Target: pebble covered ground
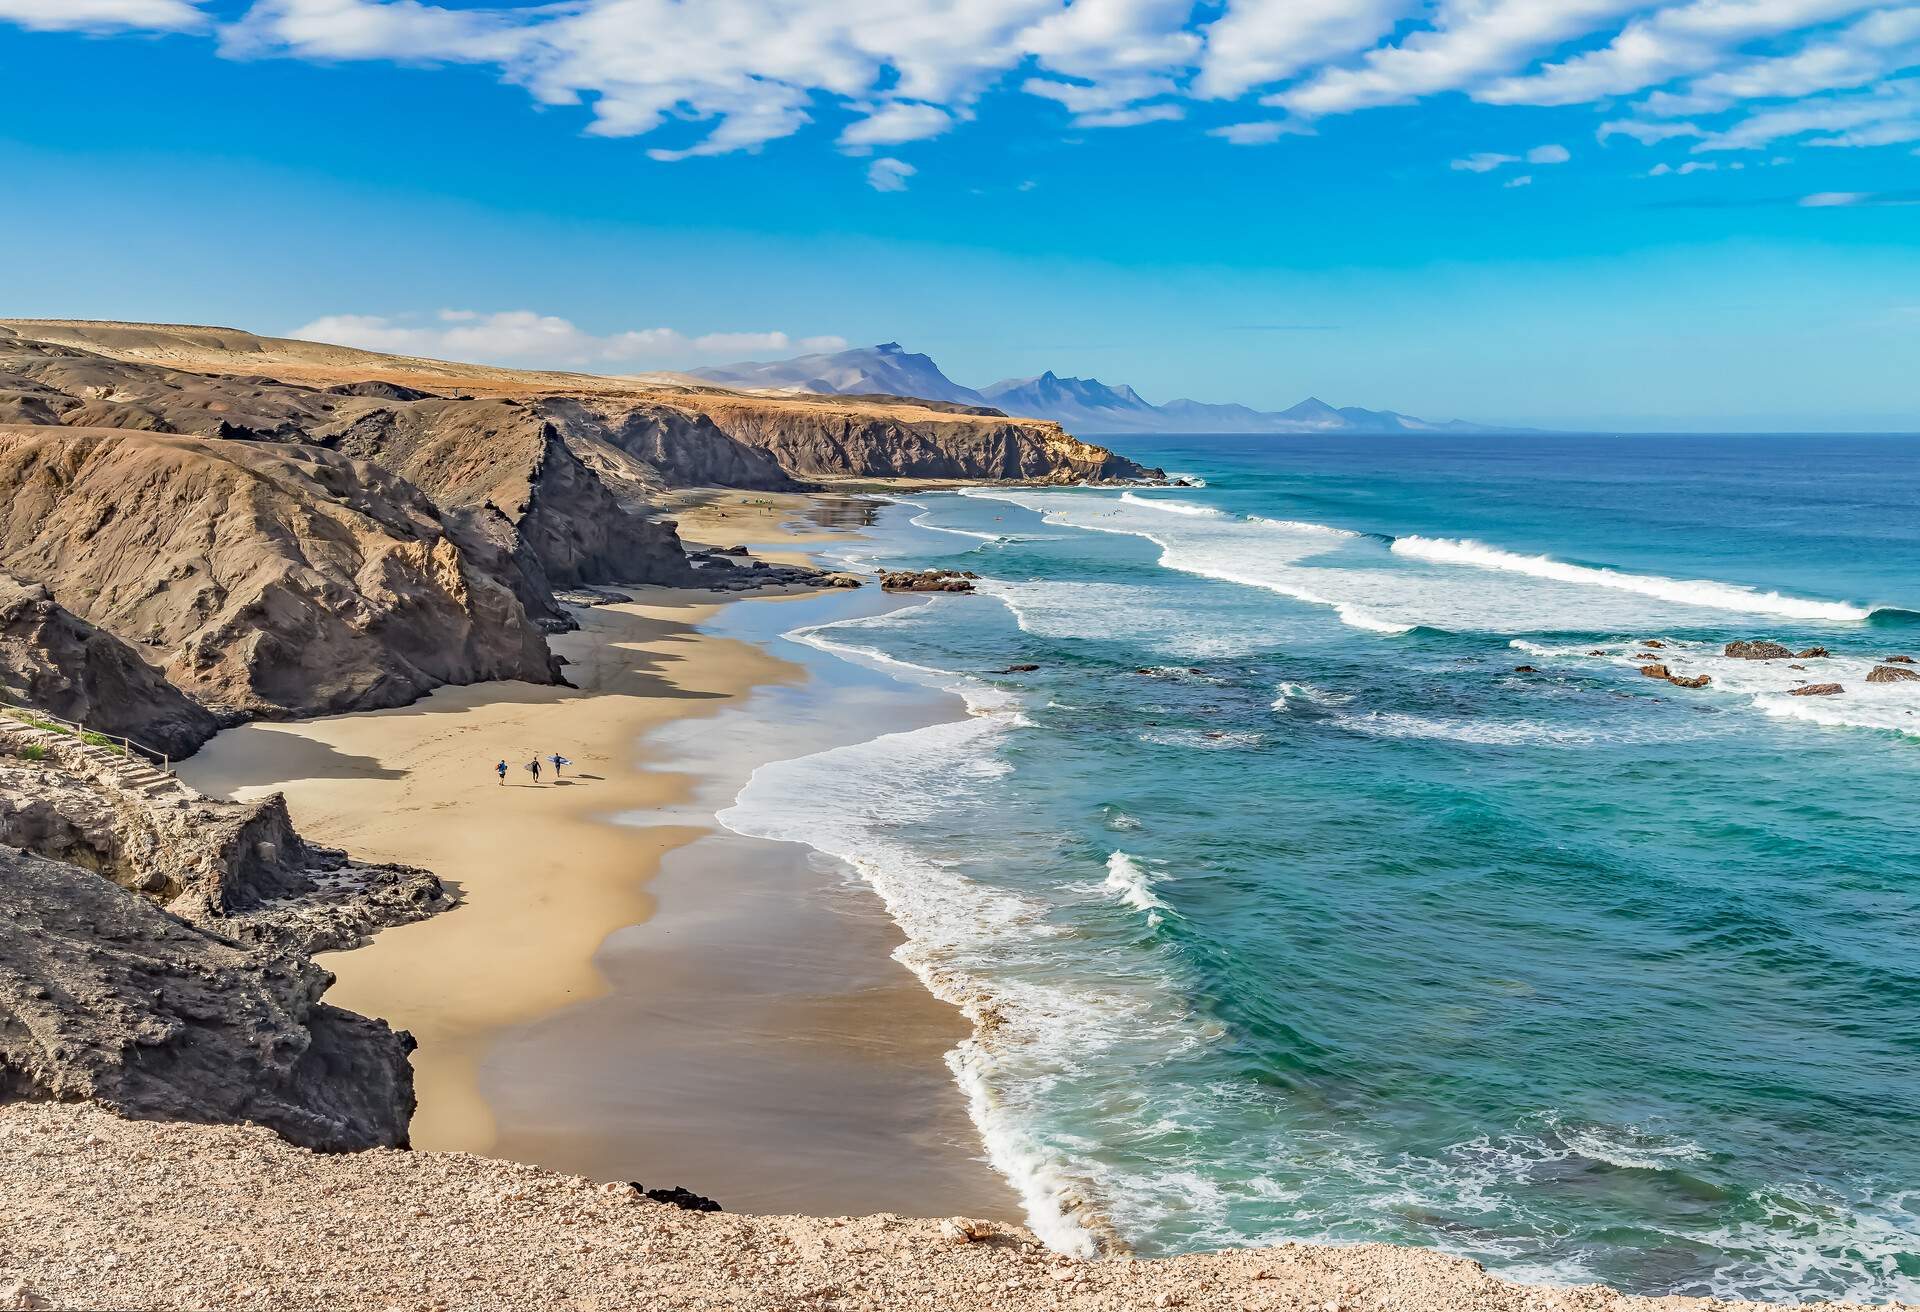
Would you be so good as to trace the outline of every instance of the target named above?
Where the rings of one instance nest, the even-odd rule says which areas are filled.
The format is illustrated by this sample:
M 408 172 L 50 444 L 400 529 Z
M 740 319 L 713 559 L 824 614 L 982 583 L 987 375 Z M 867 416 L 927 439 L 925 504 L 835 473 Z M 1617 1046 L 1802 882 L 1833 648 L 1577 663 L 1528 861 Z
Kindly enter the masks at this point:
M 601 1183 L 474 1155 L 379 1150 L 326 1156 L 291 1146 L 264 1129 L 124 1121 L 89 1105 L 14 1104 L 0 1108 L 0 1307 L 152 1309 L 408 1309 L 738 1309 L 744 1312 L 814 1309 L 1272 1309 L 1290 1312 L 1710 1312 L 1744 1306 L 1711 1300 L 1630 1298 L 1601 1287 L 1560 1288 L 1511 1284 L 1462 1259 L 1383 1245 L 1340 1247 L 1296 1245 L 1157 1260 L 1060 1258 L 1023 1232 L 955 1219 L 769 1217 L 692 1212 L 646 1200 L 625 1183 Z

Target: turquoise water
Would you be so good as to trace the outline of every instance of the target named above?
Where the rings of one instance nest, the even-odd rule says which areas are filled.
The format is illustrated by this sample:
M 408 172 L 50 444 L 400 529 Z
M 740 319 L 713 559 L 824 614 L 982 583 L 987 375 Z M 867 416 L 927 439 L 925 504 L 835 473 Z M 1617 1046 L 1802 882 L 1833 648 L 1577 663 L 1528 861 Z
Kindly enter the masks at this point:
M 966 697 L 966 719 L 762 768 L 723 819 L 740 831 L 812 843 L 871 881 L 910 937 L 901 957 L 978 1027 L 951 1060 L 990 1153 L 1051 1243 L 1084 1250 L 1107 1227 L 1147 1254 L 1293 1238 L 1437 1245 L 1522 1277 L 1603 1281 L 1637 1292 L 1920 1298 L 1920 683 L 1866 684 L 1877 656 L 1920 649 L 1920 442 L 1902 438 L 1682 438 L 1662 439 L 1200 439 L 1123 443 L 1126 454 L 1204 479 L 1196 489 L 1011 491 L 926 495 L 889 509 L 855 559 L 975 569 L 984 595 L 922 599 L 889 614 L 798 630 L 789 639 Z M 1832 650 L 1805 670 L 1722 658 L 1722 643 L 1749 636 Z M 1677 673 L 1713 676 L 1696 692 L 1639 676 L 1650 639 Z M 1842 683 L 1838 698 L 1788 697 L 1803 680 Z

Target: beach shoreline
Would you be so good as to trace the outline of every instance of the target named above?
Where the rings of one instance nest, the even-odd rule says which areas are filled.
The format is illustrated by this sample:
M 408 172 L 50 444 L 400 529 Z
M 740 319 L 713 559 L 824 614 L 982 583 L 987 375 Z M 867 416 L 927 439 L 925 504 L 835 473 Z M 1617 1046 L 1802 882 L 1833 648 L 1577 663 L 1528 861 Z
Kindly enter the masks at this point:
M 576 689 L 501 683 L 442 689 L 409 707 L 290 723 L 254 723 L 223 733 L 181 771 L 202 792 L 246 798 L 280 790 L 304 833 L 372 859 L 424 866 L 460 889 L 460 908 L 319 961 L 338 977 L 328 1002 L 386 1020 L 416 1036 L 414 1147 L 480 1153 L 585 1174 L 671 1180 L 757 1210 L 946 1214 L 958 1208 L 1014 1221 L 1018 1201 L 987 1165 L 943 1056 L 969 1028 L 890 956 L 902 939 L 878 900 L 799 848 L 726 834 L 712 817 L 763 761 L 816 749 L 792 736 L 792 714 L 859 723 L 858 735 L 956 717 L 950 699 L 899 689 L 853 716 L 835 713 L 832 688 L 810 698 L 808 668 L 768 650 L 795 604 L 862 612 L 898 602 L 877 593 L 728 595 L 625 588 L 634 600 L 576 611 L 580 629 L 552 640 Z M 858 526 L 845 498 L 719 493 L 682 516 L 685 537 L 799 559 Z M 532 780 L 524 761 L 558 751 L 571 759 L 562 779 Z M 777 606 L 759 626 L 715 624 L 717 617 Z M 756 695 L 784 694 L 789 723 L 773 720 Z M 504 786 L 493 779 L 497 759 L 510 766 Z M 821 527 L 793 523 L 818 509 Z M 751 640 L 712 629 L 753 629 Z

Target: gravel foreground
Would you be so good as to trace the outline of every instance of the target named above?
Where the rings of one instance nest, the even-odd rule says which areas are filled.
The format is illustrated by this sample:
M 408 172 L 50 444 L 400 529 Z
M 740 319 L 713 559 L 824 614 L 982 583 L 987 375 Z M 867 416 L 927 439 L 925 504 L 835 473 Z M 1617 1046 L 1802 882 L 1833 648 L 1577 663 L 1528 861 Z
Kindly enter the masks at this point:
M 14 1104 L 0 1109 L 0 1306 L 93 1309 L 743 1309 L 1289 1309 L 1302 1312 L 1468 1309 L 1486 1312 L 1694 1312 L 1755 1306 L 1703 1299 L 1626 1297 L 1605 1288 L 1514 1285 L 1467 1261 L 1387 1245 L 1295 1246 L 1154 1260 L 1069 1260 L 1050 1253 L 1027 1233 L 952 1220 L 748 1216 L 691 1212 L 645 1200 L 630 1188 L 464 1154 L 378 1150 L 328 1156 L 293 1147 L 263 1128 L 124 1121 L 88 1105 Z

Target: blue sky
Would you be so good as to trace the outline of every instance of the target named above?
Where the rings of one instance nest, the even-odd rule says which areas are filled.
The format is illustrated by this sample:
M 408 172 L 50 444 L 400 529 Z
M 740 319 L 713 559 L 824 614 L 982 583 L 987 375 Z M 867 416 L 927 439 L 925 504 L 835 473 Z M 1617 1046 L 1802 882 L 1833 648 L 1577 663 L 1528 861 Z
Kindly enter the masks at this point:
M 223 323 L 432 354 L 630 373 L 898 339 L 970 385 L 1050 369 L 1132 384 L 1146 395 L 1284 406 L 1307 396 L 1425 415 L 1564 427 L 1920 429 L 1920 7 L 1822 0 L 586 0 L 521 8 L 442 7 L 413 0 L 0 0 L 0 167 L 9 183 L 0 221 L 12 265 L 0 313 Z

